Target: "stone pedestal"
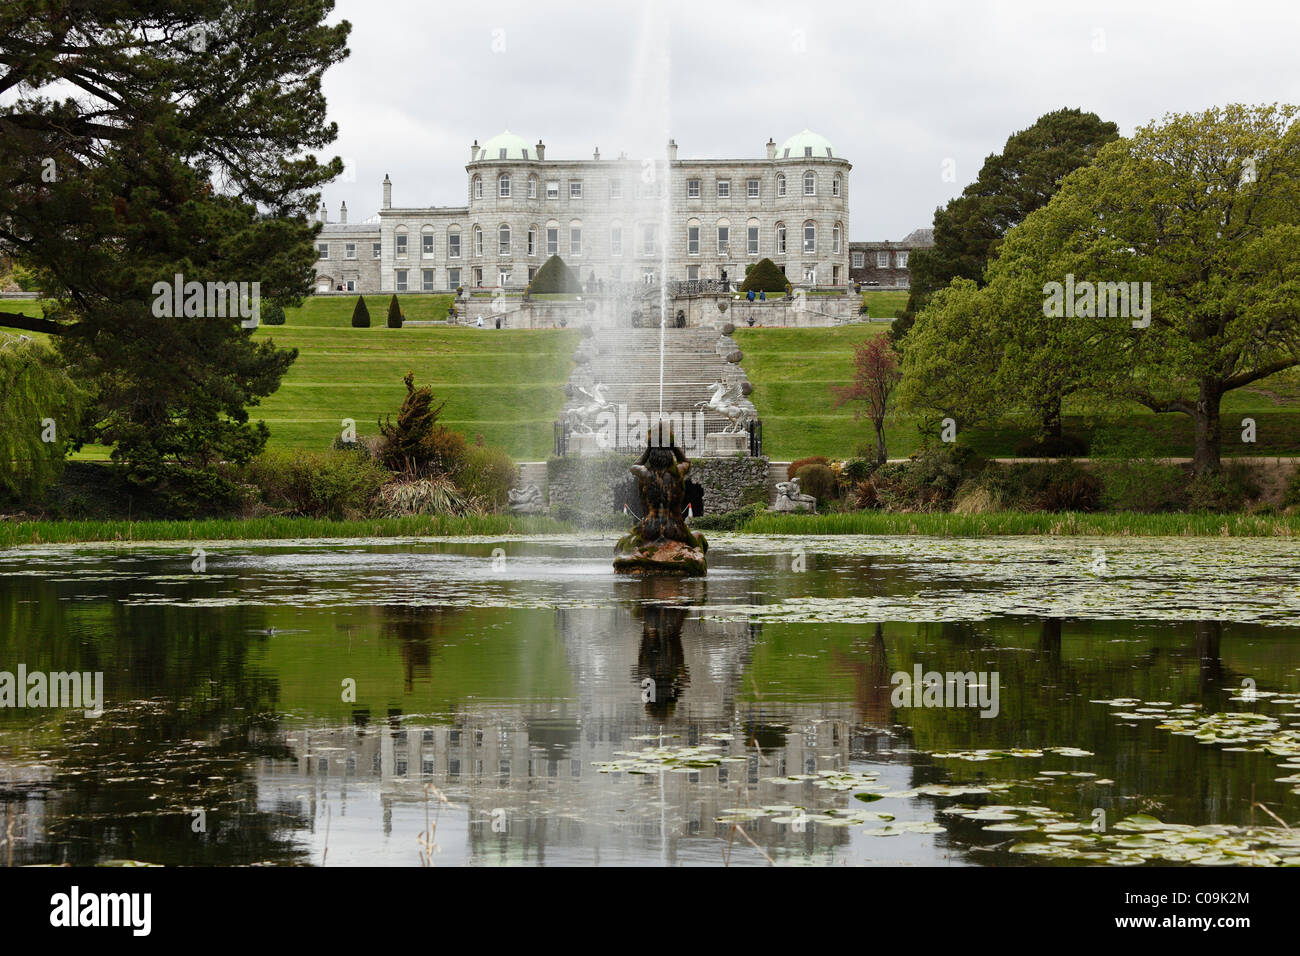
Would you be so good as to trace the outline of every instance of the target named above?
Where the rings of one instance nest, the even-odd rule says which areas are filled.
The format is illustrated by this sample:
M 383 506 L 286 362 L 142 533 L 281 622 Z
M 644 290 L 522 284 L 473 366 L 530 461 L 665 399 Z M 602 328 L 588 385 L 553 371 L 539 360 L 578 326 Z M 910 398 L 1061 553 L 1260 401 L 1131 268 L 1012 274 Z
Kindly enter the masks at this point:
M 608 450 L 601 440 L 601 436 L 597 433 L 588 434 L 576 433 L 568 436 L 567 440 L 569 452 L 580 457 L 594 457 L 606 454 Z
M 750 448 L 749 434 L 745 432 L 730 434 L 720 433 L 706 434 L 704 438 L 704 457 L 734 457 L 738 455 L 748 455 Z

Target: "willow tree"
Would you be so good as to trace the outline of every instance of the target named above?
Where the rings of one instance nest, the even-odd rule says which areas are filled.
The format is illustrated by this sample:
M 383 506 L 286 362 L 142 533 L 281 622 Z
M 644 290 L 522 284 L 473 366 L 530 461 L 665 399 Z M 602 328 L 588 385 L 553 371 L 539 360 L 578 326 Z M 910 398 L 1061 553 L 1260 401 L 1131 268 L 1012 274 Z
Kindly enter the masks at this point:
M 67 450 L 88 396 L 73 380 L 53 350 L 34 340 L 0 334 L 0 492 L 26 500 L 38 498 L 61 474 Z

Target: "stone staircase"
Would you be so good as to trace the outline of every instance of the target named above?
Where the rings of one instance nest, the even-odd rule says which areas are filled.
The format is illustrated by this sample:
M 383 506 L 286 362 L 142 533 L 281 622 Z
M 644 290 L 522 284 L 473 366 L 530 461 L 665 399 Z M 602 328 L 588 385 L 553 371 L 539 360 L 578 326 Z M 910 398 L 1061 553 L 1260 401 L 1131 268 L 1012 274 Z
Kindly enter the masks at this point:
M 660 331 L 657 327 L 649 329 L 601 329 L 584 338 L 575 355 L 575 367 L 567 387 L 564 414 L 588 400 L 577 388 L 591 389 L 601 383 L 605 399 L 620 410 L 620 420 L 638 412 L 654 422 L 660 415 Z M 664 330 L 663 383 L 663 414 L 684 421 L 695 421 L 696 403 L 709 400 L 714 383 L 737 384 L 747 394 L 750 385 L 738 363 L 727 360 L 739 354 L 734 340 L 711 328 L 669 328 Z M 705 433 L 720 431 L 729 425 L 727 418 L 715 412 L 702 410 Z M 752 403 L 746 398 L 741 402 L 752 417 L 756 417 Z M 699 448 L 687 452 L 698 454 Z

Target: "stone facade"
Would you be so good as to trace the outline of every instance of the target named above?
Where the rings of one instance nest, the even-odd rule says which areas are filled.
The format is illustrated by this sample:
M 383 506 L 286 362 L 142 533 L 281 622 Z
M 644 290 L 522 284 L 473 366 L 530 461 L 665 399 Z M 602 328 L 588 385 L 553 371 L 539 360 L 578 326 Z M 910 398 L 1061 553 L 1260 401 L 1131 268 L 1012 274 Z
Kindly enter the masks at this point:
M 856 285 L 860 283 L 864 288 L 898 288 L 905 289 L 910 287 L 909 257 L 913 250 L 934 246 L 933 229 L 917 229 L 900 241 L 850 242 L 850 279 Z
M 667 280 L 743 279 L 745 266 L 770 257 L 799 287 L 849 287 L 848 194 L 850 165 L 824 138 L 805 130 L 779 146 L 769 140 L 765 158 L 746 160 L 679 159 L 677 145 L 670 142 L 666 159 L 601 158 L 598 150 L 590 160 L 547 160 L 545 147 L 506 133 L 470 147 L 465 207 L 394 207 L 391 181 L 385 176 L 381 211 L 360 227 L 326 223 L 318 240 L 329 256 L 317 261 L 317 292 L 335 291 L 351 277 L 357 292 L 446 292 L 458 287 L 521 290 L 551 254 L 559 254 L 584 282 L 657 284 L 663 270 L 664 193 L 670 194 Z M 345 259 L 346 244 L 356 240 L 355 259 Z

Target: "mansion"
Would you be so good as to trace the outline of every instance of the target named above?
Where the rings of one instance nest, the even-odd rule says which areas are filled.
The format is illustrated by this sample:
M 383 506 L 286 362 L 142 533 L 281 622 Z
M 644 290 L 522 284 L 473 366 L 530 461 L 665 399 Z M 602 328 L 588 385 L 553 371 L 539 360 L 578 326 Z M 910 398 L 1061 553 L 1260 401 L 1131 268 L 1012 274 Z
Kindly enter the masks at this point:
M 670 140 L 665 158 L 602 158 L 597 148 L 590 159 L 547 159 L 543 142 L 533 145 L 508 131 L 469 148 L 465 205 L 453 207 L 393 206 L 393 183 L 385 175 L 380 212 L 363 223 L 349 223 L 345 203 L 336 222 L 330 222 L 322 205 L 316 269 L 318 292 L 449 292 L 458 288 L 522 290 L 549 256 L 558 254 L 585 284 L 657 284 L 666 265 L 666 280 L 742 280 L 747 266 L 770 257 L 797 286 L 849 290 L 848 194 L 850 165 L 826 139 L 806 129 L 778 145 L 769 139 L 763 159 L 678 159 L 676 143 Z

